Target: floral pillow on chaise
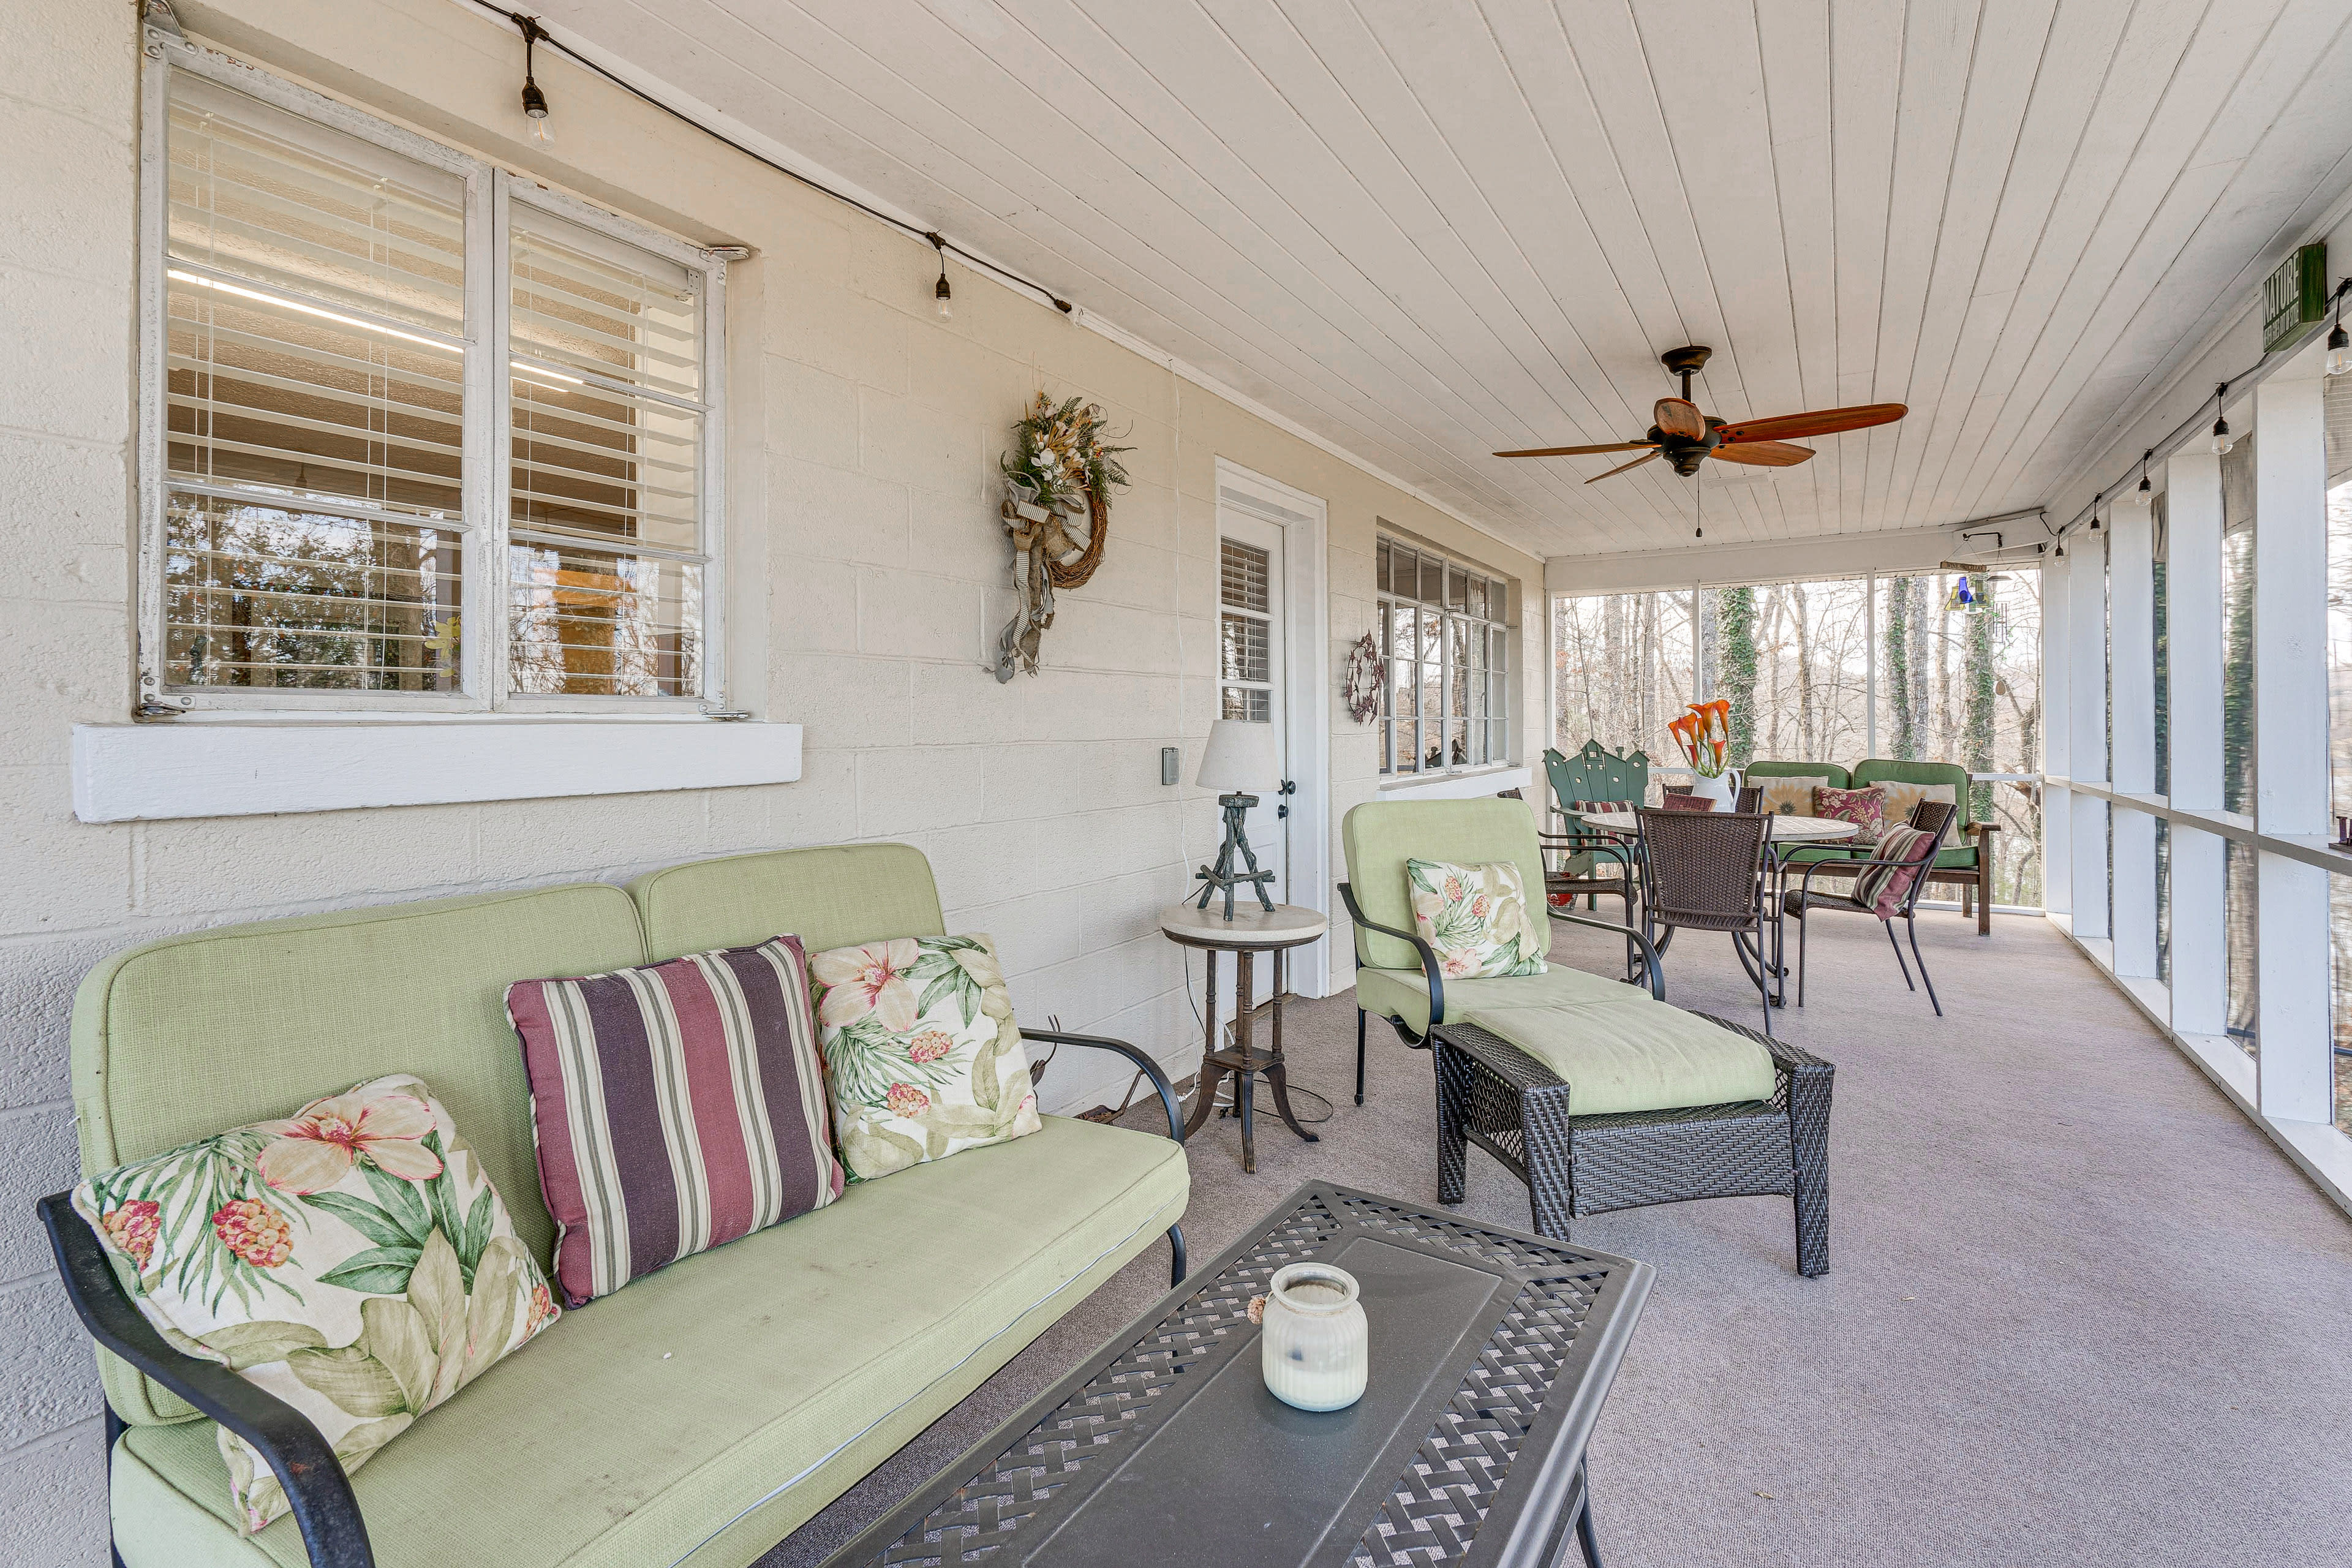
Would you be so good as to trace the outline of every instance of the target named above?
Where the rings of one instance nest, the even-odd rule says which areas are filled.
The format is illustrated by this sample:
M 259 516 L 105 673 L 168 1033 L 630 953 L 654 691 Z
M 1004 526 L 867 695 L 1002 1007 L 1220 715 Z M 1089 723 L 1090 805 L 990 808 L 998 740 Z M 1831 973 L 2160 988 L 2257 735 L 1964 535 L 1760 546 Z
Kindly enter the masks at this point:
M 1026 1135 L 1043 1129 L 1019 1032 L 992 943 L 985 935 L 906 938 L 830 950 L 810 959 L 811 984 L 818 1012 L 819 1042 L 842 1159 L 853 1179 L 869 1180 L 967 1150 Z
M 1549 941 L 1548 926 L 1530 910 L 1520 867 L 1509 861 L 1469 865 L 1408 858 L 1406 871 L 1416 932 L 1432 945 L 1445 978 L 1469 979 L 1545 973 Z
M 73 1205 L 98 1235 L 143 1315 L 181 1352 L 228 1366 L 304 1415 L 328 1440 L 347 1472 L 544 1328 L 559 1314 L 538 1265 L 515 1236 L 504 1205 L 443 1108 L 416 1078 L 396 1074 L 308 1104 L 289 1120 L 244 1126 L 87 1179 L 73 1191 Z M 258 1451 L 224 1427 L 216 1428 L 240 1528 L 250 1535 L 289 1510 L 283 1490 Z

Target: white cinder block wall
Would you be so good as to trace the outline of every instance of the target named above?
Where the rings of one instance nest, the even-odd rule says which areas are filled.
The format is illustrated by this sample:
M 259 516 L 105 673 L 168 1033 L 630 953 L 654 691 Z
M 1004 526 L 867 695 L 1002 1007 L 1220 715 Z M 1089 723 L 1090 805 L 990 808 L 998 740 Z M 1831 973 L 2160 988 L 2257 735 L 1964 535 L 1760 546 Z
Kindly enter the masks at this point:
M 97 1390 L 87 1345 L 52 1280 L 30 1204 L 76 1179 L 66 1047 L 73 986 L 104 952 L 202 925 L 506 886 L 612 878 L 702 855 L 865 838 L 905 839 L 930 856 L 953 927 L 998 936 L 1022 1016 L 1134 1038 L 1188 1073 L 1199 1046 L 1181 963 L 1152 921 L 1217 842 L 1213 800 L 1158 784 L 1160 747 L 1182 745 L 1188 779 L 1211 716 L 1214 664 L 1214 462 L 1222 456 L 1328 501 L 1333 673 L 1370 618 L 1378 517 L 1515 578 L 1527 596 L 1519 672 L 1543 668 L 1538 563 L 1032 301 L 957 268 L 954 321 L 932 314 L 930 249 L 768 172 L 553 59 L 540 64 L 561 132 L 551 149 L 520 139 L 515 37 L 444 0 L 328 5 L 296 0 L 181 5 L 192 36 L 689 238 L 758 248 L 730 277 L 728 642 L 735 705 L 807 727 L 804 778 L 767 788 L 98 826 L 72 819 L 67 762 L 71 723 L 123 721 L 130 703 L 138 29 L 131 0 L 0 0 L 12 65 L 0 105 L 0 1565 L 101 1564 L 104 1535 Z M 982 668 L 1013 601 L 992 479 L 1008 426 L 1034 389 L 1100 400 L 1136 447 L 1099 575 L 1061 600 L 1042 676 L 1000 688 Z M 1333 825 L 1377 784 L 1373 740 L 1333 699 Z M 1123 1088 L 1122 1076 L 1066 1062 L 1045 1083 L 1049 1106 L 1088 1105 Z M 1540 681 L 1519 679 L 1519 748 L 1540 750 Z

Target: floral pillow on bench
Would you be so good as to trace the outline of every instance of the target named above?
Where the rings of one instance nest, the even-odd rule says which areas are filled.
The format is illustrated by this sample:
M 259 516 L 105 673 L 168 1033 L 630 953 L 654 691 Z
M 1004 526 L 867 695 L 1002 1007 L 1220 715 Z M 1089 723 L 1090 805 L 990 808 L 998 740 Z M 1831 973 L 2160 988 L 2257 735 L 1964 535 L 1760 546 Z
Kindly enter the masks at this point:
M 299 1411 L 328 1439 L 347 1472 L 542 1330 L 559 1315 L 539 1266 L 515 1236 L 505 1205 L 441 1105 L 416 1078 L 397 1074 L 306 1104 L 289 1119 L 244 1126 L 87 1179 L 73 1191 L 72 1205 L 99 1236 L 139 1309 L 168 1342 L 187 1354 L 226 1365 Z M 216 1429 L 240 1529 L 250 1535 L 289 1510 L 282 1488 L 257 1450 L 223 1426 Z
M 818 1012 L 819 1041 L 842 1159 L 854 1179 L 869 1180 L 971 1148 L 1000 1142 L 1043 1130 L 1021 1037 L 992 943 L 985 935 L 905 938 L 830 950 L 812 957 L 808 967 Z

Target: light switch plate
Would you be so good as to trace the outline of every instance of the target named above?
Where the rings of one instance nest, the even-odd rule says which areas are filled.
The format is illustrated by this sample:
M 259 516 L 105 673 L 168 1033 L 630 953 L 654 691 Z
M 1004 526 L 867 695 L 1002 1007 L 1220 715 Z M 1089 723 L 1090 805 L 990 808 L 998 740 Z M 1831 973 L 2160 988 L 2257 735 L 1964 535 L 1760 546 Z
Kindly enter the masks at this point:
M 1161 749 L 1161 782 L 1163 785 L 1173 785 L 1179 783 L 1180 772 L 1180 749 L 1171 745 Z

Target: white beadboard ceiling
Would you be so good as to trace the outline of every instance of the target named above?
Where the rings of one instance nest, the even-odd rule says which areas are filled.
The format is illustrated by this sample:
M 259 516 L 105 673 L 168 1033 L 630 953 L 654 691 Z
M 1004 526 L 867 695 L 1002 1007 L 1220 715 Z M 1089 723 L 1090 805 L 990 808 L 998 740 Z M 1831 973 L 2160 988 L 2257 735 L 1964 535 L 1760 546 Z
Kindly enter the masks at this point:
M 2352 183 L 2352 0 L 541 0 L 548 23 L 708 103 L 1249 395 L 1540 556 L 1689 542 L 1700 484 L 1709 544 L 1938 524 L 2042 501 L 2122 411 L 2160 384 Z M 1672 383 L 1655 356 L 1685 342 L 1715 348 L 1696 400 L 1727 419 L 1883 400 L 1910 404 L 1899 425 L 1813 440 L 1819 458 L 1780 472 L 1709 462 L 1692 481 L 1658 464 L 1586 487 L 1614 458 L 1495 459 L 1492 448 L 1639 438 Z

